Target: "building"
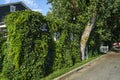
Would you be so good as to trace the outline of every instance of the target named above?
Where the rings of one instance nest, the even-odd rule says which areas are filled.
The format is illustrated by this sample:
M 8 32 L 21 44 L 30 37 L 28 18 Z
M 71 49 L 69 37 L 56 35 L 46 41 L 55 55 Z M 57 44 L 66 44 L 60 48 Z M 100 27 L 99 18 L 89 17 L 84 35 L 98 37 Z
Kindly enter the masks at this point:
M 24 10 L 30 10 L 30 8 L 26 6 L 23 2 L 13 2 L 15 3 L 11 3 L 0 5 L 0 32 L 3 32 L 5 35 L 3 36 L 6 36 L 6 32 L 7 32 L 6 27 L 4 23 L 4 20 L 5 16 L 12 12 Z

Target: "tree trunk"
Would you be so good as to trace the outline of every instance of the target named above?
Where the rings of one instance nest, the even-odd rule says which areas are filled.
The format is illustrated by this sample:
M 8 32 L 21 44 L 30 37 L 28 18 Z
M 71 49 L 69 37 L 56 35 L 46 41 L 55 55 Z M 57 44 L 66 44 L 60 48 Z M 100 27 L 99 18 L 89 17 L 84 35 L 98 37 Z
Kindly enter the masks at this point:
M 82 60 L 86 59 L 85 58 L 85 48 L 88 40 L 91 32 L 95 23 L 96 19 L 96 10 L 94 14 L 93 12 L 93 16 L 90 20 L 90 22 L 89 20 L 82 35 L 80 43 L 81 57 Z

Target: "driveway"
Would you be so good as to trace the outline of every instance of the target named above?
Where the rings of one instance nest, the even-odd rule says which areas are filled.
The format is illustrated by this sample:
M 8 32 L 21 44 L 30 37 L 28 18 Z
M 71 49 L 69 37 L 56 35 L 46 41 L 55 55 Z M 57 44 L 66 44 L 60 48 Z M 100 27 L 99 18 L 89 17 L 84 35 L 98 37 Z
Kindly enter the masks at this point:
M 96 62 L 89 65 L 85 69 L 81 70 L 79 70 L 73 74 L 64 79 L 65 80 L 120 80 L 120 53 L 116 53 L 110 52 L 112 53 L 109 53 L 101 59 L 97 61 Z

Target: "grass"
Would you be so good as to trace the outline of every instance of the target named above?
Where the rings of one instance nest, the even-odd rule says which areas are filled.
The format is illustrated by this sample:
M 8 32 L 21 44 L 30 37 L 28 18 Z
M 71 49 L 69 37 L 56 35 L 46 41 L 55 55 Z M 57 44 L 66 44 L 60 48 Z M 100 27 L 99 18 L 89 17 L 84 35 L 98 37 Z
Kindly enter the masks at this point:
M 61 69 L 54 72 L 48 76 L 44 78 L 40 79 L 43 80 L 52 80 L 57 77 L 68 72 L 72 70 L 85 64 L 97 58 L 98 57 L 102 56 L 101 55 L 97 55 L 99 56 L 92 57 L 88 59 L 75 64 L 75 65 L 69 68 Z

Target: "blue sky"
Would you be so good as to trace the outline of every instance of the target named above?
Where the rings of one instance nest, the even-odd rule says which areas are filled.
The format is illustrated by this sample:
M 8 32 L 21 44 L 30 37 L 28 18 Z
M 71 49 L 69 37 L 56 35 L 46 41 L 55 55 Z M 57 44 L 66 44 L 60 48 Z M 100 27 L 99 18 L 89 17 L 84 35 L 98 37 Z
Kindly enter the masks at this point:
M 31 9 L 35 11 L 39 11 L 40 12 L 44 15 L 46 15 L 47 11 L 48 12 L 51 5 L 49 4 L 47 4 L 47 0 L 1 0 L 0 3 L 0 5 L 3 4 L 15 2 L 22 1 Z

